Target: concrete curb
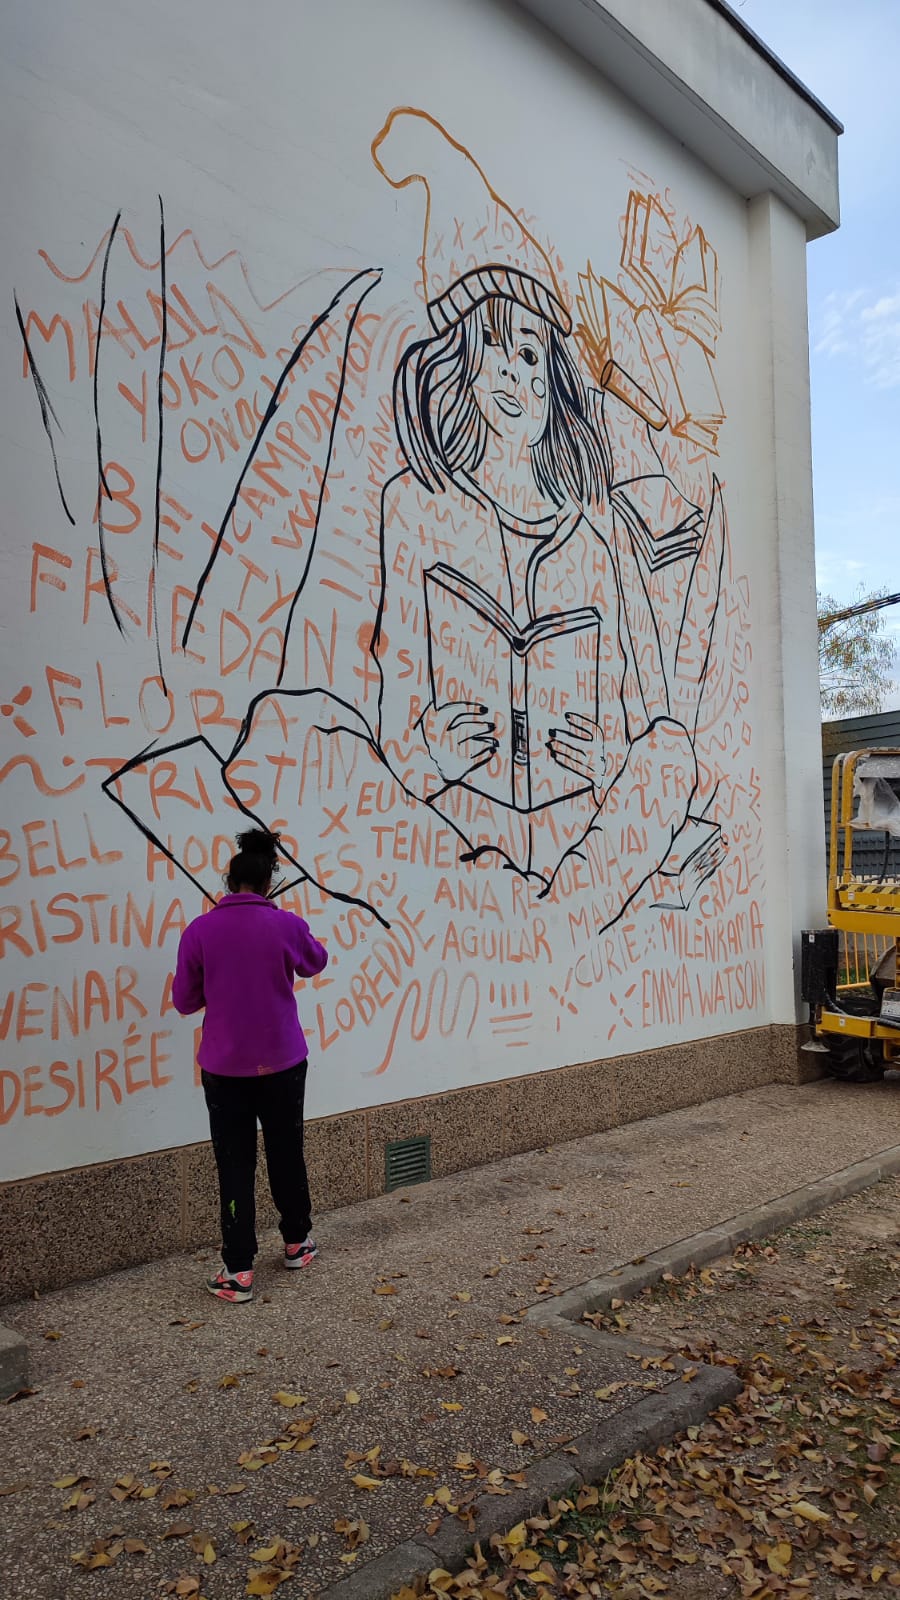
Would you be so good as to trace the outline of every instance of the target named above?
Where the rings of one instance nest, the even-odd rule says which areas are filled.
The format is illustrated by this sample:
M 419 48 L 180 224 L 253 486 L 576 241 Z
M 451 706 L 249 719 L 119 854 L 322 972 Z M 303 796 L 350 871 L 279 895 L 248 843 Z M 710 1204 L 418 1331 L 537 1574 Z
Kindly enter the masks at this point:
M 397 1590 L 426 1578 L 437 1567 L 457 1573 L 473 1546 L 541 1512 L 547 1500 L 599 1481 L 635 1453 L 654 1449 L 737 1397 L 741 1382 L 729 1369 L 702 1365 L 687 1374 L 687 1363 L 665 1352 L 680 1376 L 615 1415 L 601 1426 L 574 1437 L 566 1452 L 560 1451 L 535 1461 L 524 1473 L 525 1484 L 509 1496 L 481 1495 L 473 1502 L 476 1524 L 474 1534 L 453 1518 L 446 1517 L 434 1537 L 418 1534 L 382 1554 L 322 1593 L 321 1600 L 390 1600 Z M 568 1338 L 584 1313 L 607 1308 L 613 1299 L 628 1300 L 659 1281 L 666 1272 L 678 1277 L 693 1267 L 731 1253 L 740 1243 L 763 1237 L 867 1188 L 884 1177 L 900 1172 L 900 1145 L 869 1158 L 650 1255 L 645 1260 L 584 1283 L 528 1310 L 527 1319 Z M 645 1343 L 580 1325 L 577 1338 L 593 1346 L 658 1358 L 664 1353 Z
M 654 1449 L 690 1426 L 698 1425 L 711 1411 L 731 1401 L 741 1389 L 740 1381 L 727 1369 L 703 1366 L 689 1382 L 674 1380 L 616 1414 L 600 1428 L 574 1437 L 566 1452 L 558 1451 L 533 1463 L 525 1472 L 525 1484 L 508 1496 L 482 1494 L 473 1503 L 476 1525 L 473 1533 L 454 1518 L 446 1518 L 435 1536 L 417 1535 L 366 1564 L 347 1578 L 323 1591 L 320 1600 L 388 1600 L 399 1589 L 427 1576 L 436 1568 L 459 1572 L 476 1540 L 482 1542 L 541 1512 L 547 1501 L 601 1480 L 636 1452 Z M 603 1336 L 621 1354 L 624 1342 L 620 1336 Z
M 900 1144 L 763 1205 L 740 1214 L 724 1224 L 672 1244 L 635 1263 L 586 1282 L 530 1308 L 526 1319 L 542 1326 L 562 1331 L 566 1324 L 579 1321 L 585 1313 L 608 1309 L 613 1300 L 628 1301 L 669 1274 L 678 1278 L 693 1268 L 732 1253 L 739 1244 L 764 1237 L 877 1183 L 883 1177 L 900 1173 Z M 587 1338 L 592 1330 L 579 1327 L 579 1337 Z
M 28 1385 L 28 1358 L 27 1345 L 21 1336 L 10 1329 L 0 1326 L 0 1399 L 4 1399 Z

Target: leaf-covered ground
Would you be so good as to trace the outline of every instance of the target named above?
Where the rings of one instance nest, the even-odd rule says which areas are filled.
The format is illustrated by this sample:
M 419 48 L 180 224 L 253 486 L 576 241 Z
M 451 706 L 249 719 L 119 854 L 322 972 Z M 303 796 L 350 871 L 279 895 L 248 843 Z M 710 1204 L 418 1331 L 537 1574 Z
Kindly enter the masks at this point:
M 882 1148 L 895 1110 L 896 1084 L 860 1086 L 849 1117 L 846 1085 L 823 1083 L 800 1089 L 774 1085 L 384 1196 L 322 1218 L 322 1257 L 307 1274 L 284 1274 L 276 1235 L 264 1239 L 254 1304 L 235 1308 L 210 1300 L 201 1284 L 215 1264 L 211 1254 L 173 1256 L 4 1308 L 3 1321 L 27 1339 L 31 1388 L 0 1409 L 0 1589 L 35 1600 L 242 1599 L 246 1594 L 313 1600 L 350 1574 L 365 1594 L 366 1568 L 401 1542 L 439 1530 L 478 1537 L 473 1501 L 492 1495 L 491 1527 L 512 1509 L 533 1460 L 561 1451 L 576 1457 L 575 1438 L 588 1427 L 601 1430 L 643 1395 L 679 1380 L 673 1362 L 636 1360 L 631 1337 L 597 1346 L 574 1325 L 562 1337 L 528 1319 L 528 1306 L 725 1217 Z M 763 1508 L 775 1492 L 761 1464 L 792 1432 L 778 1427 L 779 1379 L 756 1361 L 759 1420 L 741 1413 L 735 1448 L 704 1433 L 696 1456 L 636 1468 L 606 1505 L 598 1491 L 564 1514 L 545 1547 L 530 1542 L 545 1529 L 516 1530 L 507 1567 L 497 1563 L 493 1586 L 523 1595 L 631 1585 L 677 1597 L 738 1595 L 740 1583 L 713 1564 L 742 1550 L 736 1535 L 771 1536 L 733 1513 L 710 1545 L 697 1539 L 698 1516 L 679 1522 L 677 1504 L 719 1513 L 707 1491 L 736 1462 L 731 1499 Z M 799 1383 L 779 1315 L 828 1362 L 840 1362 L 854 1326 L 869 1357 L 880 1340 L 887 1387 L 896 1326 L 888 1320 L 887 1246 L 897 1235 L 883 1192 L 846 1214 L 866 1221 L 868 1236 L 811 1233 L 793 1254 L 756 1255 L 614 1313 L 655 1345 L 694 1346 L 714 1335 L 723 1359 L 790 1362 L 790 1384 Z M 800 1456 L 803 1497 L 854 1532 L 884 1521 L 865 1558 L 895 1572 L 888 1508 L 896 1429 L 893 1409 L 877 1424 L 892 1446 L 880 1462 L 841 1430 L 858 1426 L 876 1452 L 872 1415 L 831 1419 L 843 1438 L 821 1442 L 815 1416 L 801 1419 L 815 1442 L 799 1447 L 859 1461 L 876 1502 L 847 1524 L 815 1488 L 816 1461 Z M 802 1573 L 803 1515 L 782 1519 L 793 1578 Z M 476 1600 L 487 1568 L 439 1581 Z M 869 1292 L 838 1290 L 828 1279 L 856 1283 L 857 1256 L 872 1276 Z M 833 1597 L 819 1572 L 814 1583 L 781 1591 Z M 838 1391 L 832 1397 L 846 1407 L 866 1398 Z
M 778 1600 L 845 1600 L 900 1591 L 900 1178 L 891 1180 L 769 1240 L 742 1247 L 730 1258 L 587 1320 L 676 1349 L 689 1358 L 729 1365 L 745 1385 L 737 1401 L 652 1456 L 630 1459 L 608 1482 L 556 1503 L 476 1554 L 461 1575 L 434 1572 L 425 1593 L 479 1600 L 544 1596 L 617 1596 L 622 1600 L 668 1595 L 673 1600 Z M 396 1600 L 413 1600 L 413 1590 L 403 1590 Z

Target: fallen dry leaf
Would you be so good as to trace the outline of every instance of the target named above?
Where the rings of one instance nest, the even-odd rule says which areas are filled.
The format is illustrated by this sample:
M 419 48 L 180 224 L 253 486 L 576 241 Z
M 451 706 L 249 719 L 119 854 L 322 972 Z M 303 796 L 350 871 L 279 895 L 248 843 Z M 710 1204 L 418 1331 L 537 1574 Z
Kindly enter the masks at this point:
M 333 1525 L 335 1531 L 343 1536 L 350 1547 L 351 1552 L 356 1552 L 359 1546 L 367 1542 L 370 1536 L 369 1526 L 362 1519 L 354 1520 L 341 1518 L 336 1520 Z
M 791 1512 L 796 1516 L 804 1520 L 815 1523 L 828 1522 L 830 1518 L 828 1513 L 813 1505 L 808 1500 L 797 1500 L 790 1505 Z
M 196 1491 L 180 1488 L 173 1488 L 163 1492 L 160 1497 L 160 1506 L 165 1510 L 178 1509 L 192 1502 L 196 1497 Z
M 285 1579 L 280 1568 L 264 1568 L 255 1571 L 251 1571 L 245 1592 L 249 1596 L 271 1596 Z
M 263 1546 L 252 1552 L 252 1559 L 258 1562 L 265 1564 L 273 1562 L 279 1554 L 281 1547 L 279 1540 L 267 1546 Z
M 64 1509 L 79 1512 L 84 1510 L 96 1502 L 96 1494 L 77 1488 L 75 1492 L 64 1503 Z

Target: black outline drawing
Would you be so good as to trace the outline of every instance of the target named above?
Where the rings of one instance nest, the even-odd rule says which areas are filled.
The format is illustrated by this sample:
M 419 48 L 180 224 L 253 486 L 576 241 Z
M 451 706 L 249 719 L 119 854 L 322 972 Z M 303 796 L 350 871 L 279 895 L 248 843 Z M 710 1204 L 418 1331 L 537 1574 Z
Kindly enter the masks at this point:
M 159 607 L 157 603 L 157 578 L 158 574 L 164 439 L 164 418 L 163 381 L 165 374 L 168 332 L 168 313 L 166 295 L 166 255 L 165 222 L 163 199 L 160 194 L 159 199 L 160 225 L 159 233 L 160 249 L 160 291 L 161 313 L 160 346 L 157 382 L 157 422 L 158 428 L 154 507 L 153 564 L 152 606 L 157 659 L 160 679 L 164 693 L 168 694 L 162 656 L 159 623 Z
M 581 670 L 589 677 L 580 699 L 584 721 L 598 722 L 601 615 L 594 606 L 534 617 L 520 627 L 508 611 L 467 578 L 442 562 L 424 570 L 428 641 L 428 668 L 434 708 L 443 709 L 440 686 L 444 672 L 454 672 L 452 655 L 443 660 L 441 617 L 460 611 L 463 630 L 468 623 L 474 630 L 469 652 L 472 658 L 479 647 L 478 634 L 485 634 L 484 643 L 500 640 L 499 673 L 496 644 L 489 663 L 492 704 L 477 703 L 477 714 L 489 718 L 493 733 L 470 736 L 468 743 L 485 750 L 459 782 L 476 792 L 525 813 L 541 809 L 566 794 L 589 788 L 588 778 L 557 763 L 548 768 L 543 752 L 550 744 L 534 726 L 541 722 L 540 693 L 556 689 L 554 660 L 549 671 L 541 657 L 541 646 L 552 649 L 564 639 L 572 638 L 573 661 L 578 662 L 578 641 L 586 646 Z M 537 784 L 552 785 L 553 795 L 537 798 Z M 454 638 L 466 656 L 466 642 L 458 632 Z M 489 691 L 480 683 L 478 693 Z
M 228 770 L 251 739 L 258 707 L 275 696 L 297 706 L 325 696 L 334 715 L 307 724 L 326 736 L 341 734 L 361 740 L 414 801 L 438 811 L 459 837 L 463 862 L 494 853 L 499 866 L 533 880 L 539 895 L 548 895 L 565 860 L 574 855 L 596 866 L 608 892 L 606 927 L 617 921 L 677 848 L 706 878 L 719 867 L 727 845 L 719 829 L 690 811 L 698 786 L 693 740 L 715 631 L 727 540 L 721 485 L 714 475 L 707 514 L 682 496 L 661 464 L 640 478 L 617 483 L 604 413 L 607 397 L 581 374 L 576 336 L 549 258 L 518 217 L 495 193 L 471 155 L 426 114 L 398 107 L 372 144 L 375 163 L 397 190 L 420 182 L 426 193 L 424 262 L 428 268 L 433 196 L 428 178 L 413 168 L 392 177 L 383 162 L 394 125 L 415 117 L 457 153 L 478 206 L 482 191 L 514 240 L 505 255 L 489 236 L 482 265 L 425 285 L 430 332 L 407 345 L 397 364 L 393 389 L 396 436 L 407 463 L 383 484 L 380 548 L 381 588 L 371 647 L 379 678 L 377 722 L 328 689 L 283 687 L 291 626 L 308 587 L 347 376 L 348 351 L 362 303 L 381 280 L 380 268 L 366 268 L 350 276 L 308 328 L 285 362 L 240 470 L 194 592 L 180 644 L 186 649 L 246 477 L 311 339 L 356 294 L 347 325 L 313 526 L 293 589 L 272 687 L 251 696 L 237 739 L 227 752 L 200 736 L 147 745 L 103 782 L 103 791 L 208 899 L 214 896 L 168 849 L 164 837 L 117 790 L 122 782 L 152 761 L 203 748 L 221 769 L 223 791 L 243 815 L 267 823 L 240 801 Z M 494 804 L 523 818 L 577 801 L 584 815 L 554 861 L 529 830 L 527 849 L 514 849 L 498 824 L 496 844 L 479 843 L 454 807 L 461 790 L 485 789 L 471 778 L 497 758 L 500 736 L 481 697 L 428 706 L 417 720 L 402 715 L 402 691 L 390 658 L 397 653 L 395 617 L 388 624 L 392 497 L 405 497 L 415 509 L 426 496 L 452 504 L 469 543 L 443 571 L 464 581 L 483 616 L 505 614 L 505 633 L 513 655 L 525 659 L 528 644 L 596 621 L 617 687 L 610 724 L 621 730 L 604 738 L 595 656 L 594 717 L 567 709 L 542 744 L 565 777 L 554 797 L 536 803 L 531 791 Z M 493 499 L 479 477 L 493 426 L 473 389 L 489 359 L 518 370 L 528 363 L 521 325 L 524 314 L 544 386 L 541 431 L 527 446 L 533 493 L 544 509 L 532 524 Z M 651 586 L 653 573 L 683 558 L 693 562 L 668 675 Z M 158 429 L 152 570 L 157 573 L 163 469 L 163 383 L 166 355 L 166 255 L 164 207 L 160 196 L 160 270 L 163 322 L 157 382 Z M 528 704 L 510 682 L 506 760 L 526 769 L 533 757 Z M 122 212 L 118 212 L 105 246 L 94 379 L 99 505 L 107 494 L 99 421 L 100 353 L 108 264 Z M 309 863 L 282 852 L 295 873 L 279 894 L 307 879 L 336 901 L 365 907 L 384 928 L 390 925 L 377 906 L 313 877 Z M 621 840 L 638 801 L 650 843 L 640 863 L 625 863 Z M 17 302 L 16 310 L 55 464 L 56 456 L 48 415 L 58 420 L 34 365 Z M 587 585 L 579 597 L 545 607 L 556 569 Z M 477 519 L 494 548 L 482 582 L 472 578 Z M 654 784 L 663 764 L 679 772 L 678 802 Z M 124 631 L 109 585 L 101 511 L 98 534 L 107 597 L 117 628 Z M 510 553 L 517 534 L 533 545 L 521 580 Z M 427 582 L 443 563 L 431 560 L 413 580 L 428 617 Z M 695 576 L 711 559 L 715 580 L 701 604 Z M 411 784 L 395 747 L 407 740 L 418 776 Z M 431 633 L 415 642 L 425 651 L 426 677 L 435 684 Z M 154 605 L 157 659 L 165 690 L 158 610 Z M 606 588 L 602 604 L 588 586 L 603 574 Z M 515 417 L 512 389 L 499 409 Z M 671 502 L 664 524 L 653 509 Z
M 55 443 L 49 420 L 51 416 L 61 433 L 62 429 L 59 419 L 37 367 L 28 337 L 18 298 L 14 295 L 15 313 L 40 409 L 42 422 L 50 447 L 58 493 L 64 512 L 71 526 L 75 526 L 76 520 L 69 507 L 62 486 Z
M 360 297 L 347 331 L 345 345 L 349 345 L 354 325 L 364 298 L 382 280 L 379 268 L 365 268 L 353 275 L 335 294 L 329 304 L 312 323 L 284 366 L 242 467 L 208 559 L 197 585 L 195 597 L 189 610 L 182 637 L 182 647 L 186 648 L 206 585 L 210 577 L 243 485 L 261 443 L 264 434 L 280 405 L 291 374 L 318 331 L 345 300 L 351 298 L 355 286 L 369 279 L 369 284 Z M 285 628 L 286 642 L 297 598 L 304 587 L 314 552 L 327 475 L 346 377 L 346 362 L 341 364 L 341 381 L 334 408 L 325 460 L 326 466 L 319 492 L 315 528 Z M 281 685 L 285 663 L 284 651 L 275 684 Z
M 100 299 L 96 342 L 94 358 L 93 401 L 97 464 L 97 515 L 98 543 L 104 589 L 111 614 L 119 633 L 124 636 L 125 630 L 113 595 L 108 569 L 108 560 L 103 519 L 103 498 L 113 499 L 105 474 L 99 410 L 100 404 L 100 356 L 106 307 L 107 282 L 110 256 L 122 214 L 121 208 L 113 221 L 105 248 L 101 272 Z
M 222 757 L 209 740 L 201 736 L 193 736 L 163 747 L 157 747 L 151 742 L 101 783 L 101 787 L 109 799 L 118 806 L 145 837 L 164 852 L 207 900 L 212 898 L 207 888 L 174 856 L 170 855 L 164 843 L 142 817 L 115 792 L 117 785 L 131 773 L 142 767 L 149 759 L 168 758 L 182 750 L 204 748 L 212 755 L 216 763 L 221 763 Z M 273 899 L 285 894 L 304 881 L 309 881 L 322 892 L 345 904 L 358 906 L 369 911 L 384 928 L 390 926 L 375 907 L 357 897 L 327 888 L 293 856 L 282 842 L 278 853 L 296 870 L 296 875 L 281 882 L 273 892 Z M 246 740 L 257 705 L 271 697 L 272 690 L 267 690 L 254 697 L 250 704 L 244 726 L 228 759 L 235 760 Z M 311 724 L 326 736 L 343 732 L 366 738 L 360 727 L 349 722 L 345 724 Z M 257 821 L 256 813 L 247 808 L 223 771 L 223 784 L 234 806 L 248 819 Z M 281 691 L 285 699 L 303 700 L 321 693 L 316 690 Z M 350 718 L 357 717 L 354 708 L 332 696 L 332 700 L 341 705 Z

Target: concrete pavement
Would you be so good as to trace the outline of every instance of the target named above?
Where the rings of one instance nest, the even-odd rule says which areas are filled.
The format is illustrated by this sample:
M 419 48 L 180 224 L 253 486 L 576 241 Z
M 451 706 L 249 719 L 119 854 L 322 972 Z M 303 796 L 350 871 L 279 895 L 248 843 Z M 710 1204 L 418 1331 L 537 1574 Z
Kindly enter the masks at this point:
M 386 1553 L 419 1541 L 448 1557 L 482 1529 L 494 1499 L 498 1521 L 511 1520 L 534 1473 L 550 1482 L 577 1455 L 649 1424 L 647 1406 L 664 1407 L 667 1388 L 682 1401 L 690 1388 L 624 1338 L 620 1346 L 541 1326 L 528 1308 L 900 1143 L 900 1081 L 867 1086 L 768 1086 L 382 1197 L 320 1218 L 321 1259 L 307 1272 L 287 1275 L 277 1264 L 277 1240 L 269 1235 L 258 1263 L 256 1300 L 249 1306 L 223 1306 L 202 1291 L 214 1254 L 174 1257 L 4 1308 L 3 1321 L 29 1343 L 31 1394 L 3 1409 L 0 1437 L 0 1481 L 6 1537 L 0 1568 L 8 1590 L 43 1600 L 157 1596 L 165 1583 L 197 1577 L 196 1595 L 225 1600 L 245 1594 L 254 1552 L 284 1544 L 294 1576 L 280 1593 L 312 1596 L 354 1578 L 350 1593 L 375 1596 Z M 477 1502 L 474 1535 L 447 1507 Z M 140 1217 L 122 1217 L 121 1226 L 140 1228 Z

